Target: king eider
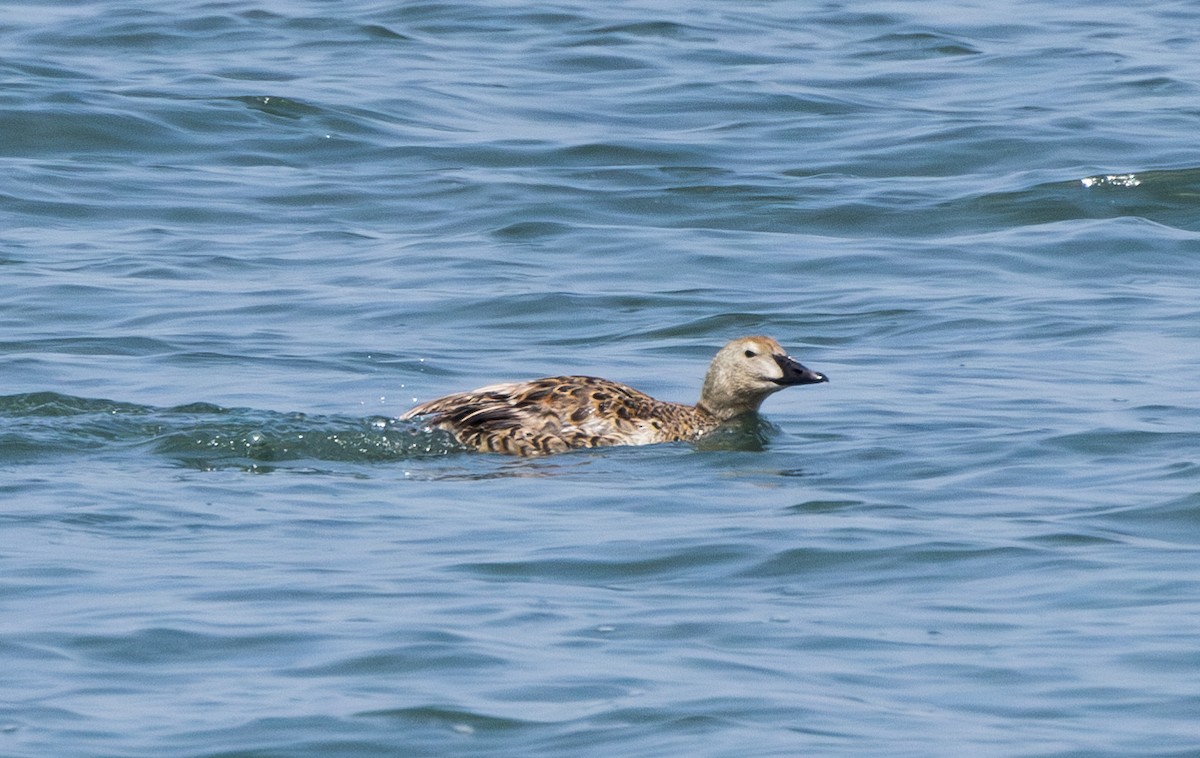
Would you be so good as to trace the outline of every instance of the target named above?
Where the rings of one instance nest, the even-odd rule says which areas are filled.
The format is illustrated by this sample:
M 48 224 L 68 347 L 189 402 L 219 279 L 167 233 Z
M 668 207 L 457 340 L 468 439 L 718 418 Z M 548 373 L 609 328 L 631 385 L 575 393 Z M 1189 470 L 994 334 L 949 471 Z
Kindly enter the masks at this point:
M 717 353 L 709 366 L 698 401 L 694 406 L 658 400 L 628 386 L 605 379 L 588 376 L 555 376 L 524 382 L 491 385 L 425 402 L 406 412 L 400 419 L 422 419 L 429 427 L 449 431 L 463 445 L 481 451 L 533 456 L 601 446 L 636 445 L 697 440 L 730 420 L 756 413 L 766 397 L 786 387 L 827 382 L 825 374 L 810 370 L 786 354 L 778 342 L 767 336 L 750 336 L 732 340 Z

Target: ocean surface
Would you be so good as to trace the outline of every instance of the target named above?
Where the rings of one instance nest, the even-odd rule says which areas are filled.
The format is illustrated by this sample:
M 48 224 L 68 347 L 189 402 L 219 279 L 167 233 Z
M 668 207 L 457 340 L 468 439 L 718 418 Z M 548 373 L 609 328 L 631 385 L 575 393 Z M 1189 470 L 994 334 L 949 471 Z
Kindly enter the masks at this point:
M 608 756 L 1200 757 L 1200 4 L 1170 0 L 1030 2 L 401 2 L 71 0 L 0 5 L 0 757 Z M 415 402 L 497 381 L 572 372 L 608 376 L 668 400 L 694 401 L 709 358 L 728 338 L 767 333 L 832 382 L 770 397 L 761 423 L 708 441 L 520 459 L 473 453 L 397 417 Z

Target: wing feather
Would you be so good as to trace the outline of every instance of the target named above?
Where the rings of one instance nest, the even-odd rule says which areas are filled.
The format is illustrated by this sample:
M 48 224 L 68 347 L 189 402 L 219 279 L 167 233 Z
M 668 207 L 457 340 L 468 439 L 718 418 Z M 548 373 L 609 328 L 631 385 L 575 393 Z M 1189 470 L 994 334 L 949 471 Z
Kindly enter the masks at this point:
M 521 383 L 492 385 L 468 392 L 453 394 L 418 405 L 404 414 L 401 419 L 428 418 L 429 424 L 451 431 L 464 444 L 478 449 L 529 455 L 562 451 L 573 448 L 672 441 L 691 439 L 698 433 L 694 423 L 695 410 L 687 406 L 659 401 L 625 385 L 590 376 L 558 376 Z

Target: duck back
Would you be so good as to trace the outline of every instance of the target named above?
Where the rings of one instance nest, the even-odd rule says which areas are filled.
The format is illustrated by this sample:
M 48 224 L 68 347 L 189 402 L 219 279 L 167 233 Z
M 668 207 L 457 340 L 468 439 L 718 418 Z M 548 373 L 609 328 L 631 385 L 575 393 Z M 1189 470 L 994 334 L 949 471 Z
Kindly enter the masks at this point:
M 693 440 L 716 427 L 719 421 L 696 407 L 657 400 L 626 385 L 591 376 L 556 376 L 520 383 L 492 385 L 468 392 L 452 394 L 417 406 L 403 415 L 401 419 L 428 418 L 429 425 L 452 432 L 461 444 L 483 451 L 525 455 L 541 455 L 581 448 Z

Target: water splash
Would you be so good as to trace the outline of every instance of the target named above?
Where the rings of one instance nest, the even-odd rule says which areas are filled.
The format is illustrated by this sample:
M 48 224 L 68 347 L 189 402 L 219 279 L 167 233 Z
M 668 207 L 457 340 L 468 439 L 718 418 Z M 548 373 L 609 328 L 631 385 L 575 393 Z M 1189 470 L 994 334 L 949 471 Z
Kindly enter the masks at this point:
M 448 455 L 463 450 L 448 434 L 384 417 L 312 416 L 300 413 L 281 413 L 200 403 L 164 408 L 45 392 L 0 397 L 0 418 L 5 422 L 0 438 L 0 460 L 23 460 L 93 451 L 144 448 L 192 466 L 211 467 L 308 459 L 325 461 L 376 462 Z
M 1080 180 L 1082 185 L 1086 188 L 1099 187 L 1107 187 L 1130 188 L 1139 186 L 1143 183 L 1136 174 L 1130 173 L 1128 174 L 1114 174 L 1099 176 L 1086 177 Z

